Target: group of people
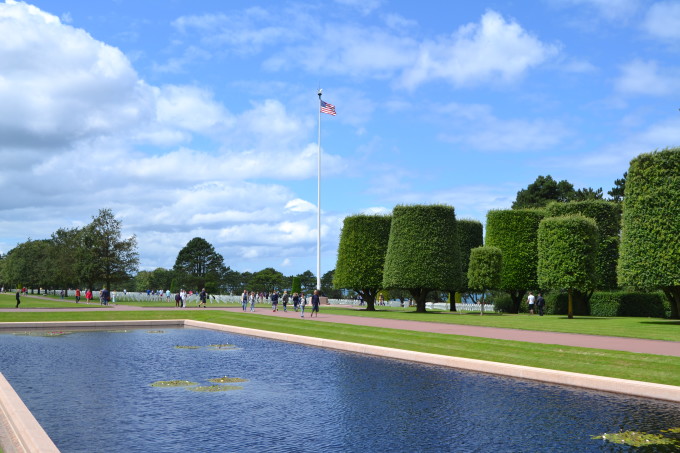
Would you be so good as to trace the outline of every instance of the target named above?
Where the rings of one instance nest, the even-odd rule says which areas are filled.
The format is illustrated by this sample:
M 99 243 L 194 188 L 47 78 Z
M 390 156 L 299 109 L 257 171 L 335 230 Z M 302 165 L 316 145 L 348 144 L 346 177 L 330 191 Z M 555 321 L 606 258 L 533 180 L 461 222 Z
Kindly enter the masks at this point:
M 293 293 L 291 298 L 288 291 L 284 291 L 280 297 L 278 291 L 274 291 L 269 296 L 271 303 L 273 312 L 278 311 L 278 307 L 279 299 L 281 299 L 283 307 L 283 311 L 287 312 L 288 305 L 292 298 L 294 312 L 302 311 L 300 316 L 304 318 L 304 313 L 307 302 L 307 298 L 305 293 Z M 259 299 L 261 304 L 262 298 L 255 292 L 244 290 L 242 296 L 242 308 L 244 312 L 250 307 L 251 312 L 255 312 L 255 302 Z M 312 309 L 310 317 L 313 317 L 315 313 L 318 318 L 320 302 L 319 291 L 316 289 L 310 298 Z
M 188 292 L 181 288 L 175 295 L 175 306 L 179 308 L 187 308 L 187 303 L 188 297 L 194 293 L 191 291 Z M 205 288 L 203 288 L 199 293 L 197 307 L 201 307 L 206 308 L 206 304 L 209 296 Z M 168 302 L 171 297 L 167 297 Z M 170 293 L 169 289 L 167 292 Z
M 535 308 L 537 308 L 539 316 L 543 316 L 544 314 L 545 301 L 541 293 L 539 291 L 537 299 L 533 294 L 530 290 L 527 300 L 528 304 L 529 312 L 532 316 L 535 312 Z

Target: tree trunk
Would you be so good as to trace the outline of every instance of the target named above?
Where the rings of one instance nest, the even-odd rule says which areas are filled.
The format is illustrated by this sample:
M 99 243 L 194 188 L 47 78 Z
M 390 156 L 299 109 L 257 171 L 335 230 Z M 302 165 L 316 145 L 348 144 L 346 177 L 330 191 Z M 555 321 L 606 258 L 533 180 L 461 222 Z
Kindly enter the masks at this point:
M 450 309 L 451 312 L 455 312 L 457 311 L 456 306 L 457 300 L 458 302 L 458 297 L 459 293 L 458 292 L 454 292 L 452 297 L 451 293 L 449 293 Z
M 664 287 L 663 290 L 667 297 L 669 301 L 671 310 L 671 319 L 680 319 L 680 286 L 672 286 L 670 287 Z
M 369 289 L 365 289 L 361 290 L 354 290 L 361 295 L 363 300 L 366 304 L 366 311 L 376 311 L 375 306 L 375 298 L 377 291 L 372 291 Z
M 568 290 L 568 319 L 573 319 L 573 309 L 572 294 L 572 290 L 570 287 Z
M 426 313 L 426 297 L 430 289 L 420 288 L 415 289 L 410 289 L 409 291 L 413 297 L 416 302 L 416 312 L 421 313 Z
M 526 290 L 521 289 L 519 290 L 514 290 L 508 291 L 513 303 L 512 313 L 517 314 L 519 313 L 520 306 L 523 297 L 526 292 Z

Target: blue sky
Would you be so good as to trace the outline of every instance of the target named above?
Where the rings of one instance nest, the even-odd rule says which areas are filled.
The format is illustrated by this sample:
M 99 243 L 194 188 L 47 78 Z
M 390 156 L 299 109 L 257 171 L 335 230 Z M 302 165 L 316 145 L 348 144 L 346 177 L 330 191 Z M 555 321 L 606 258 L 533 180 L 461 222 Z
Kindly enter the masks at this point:
M 100 208 L 111 208 L 124 225 L 124 233 L 137 235 L 142 269 L 171 268 L 179 250 L 196 235 L 211 242 L 234 270 L 254 271 L 271 266 L 288 275 L 316 269 L 316 179 L 318 87 L 324 88 L 324 100 L 336 106 L 338 116 L 322 115 L 322 273 L 333 268 L 342 219 L 349 214 L 390 212 L 397 203 L 446 203 L 455 207 L 457 217 L 484 220 L 489 209 L 509 208 L 517 193 L 541 175 L 608 192 L 636 154 L 680 144 L 680 1 L 607 0 L 465 1 L 413 1 L 351 0 L 322 1 L 102 0 L 90 3 L 77 0 L 18 2 L 6 0 L 0 7 L 0 250 L 3 254 L 24 240 L 47 238 L 58 228 L 86 225 Z

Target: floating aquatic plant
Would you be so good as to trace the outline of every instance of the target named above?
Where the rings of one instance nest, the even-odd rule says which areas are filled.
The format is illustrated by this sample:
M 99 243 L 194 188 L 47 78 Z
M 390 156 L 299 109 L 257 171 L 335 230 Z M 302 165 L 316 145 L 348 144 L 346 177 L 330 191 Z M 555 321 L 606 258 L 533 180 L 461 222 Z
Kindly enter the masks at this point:
M 198 349 L 201 347 L 199 346 L 194 346 L 180 345 L 176 345 L 175 348 L 180 349 Z
M 235 345 L 231 344 L 212 344 L 208 346 L 213 349 L 235 349 L 236 347 Z
M 244 388 L 240 386 L 216 385 L 212 385 L 210 386 L 199 386 L 188 388 L 188 390 L 200 392 L 219 392 L 235 390 L 240 390 Z
M 164 331 L 162 330 L 150 330 L 148 331 L 147 332 L 147 333 L 156 334 L 164 333 Z
M 603 439 L 609 442 L 637 447 L 649 447 L 666 446 L 674 449 L 680 447 L 680 440 L 674 435 L 680 433 L 680 428 L 672 428 L 667 430 L 662 430 L 662 433 L 669 433 L 671 437 L 664 434 L 653 434 L 644 432 L 628 431 L 613 433 L 606 433 L 596 436 L 592 436 L 592 439 Z
M 45 337 L 52 337 L 66 335 L 74 332 L 64 331 L 26 331 L 24 332 L 15 332 L 14 335 L 30 336 Z
M 168 381 L 157 381 L 151 384 L 151 386 L 156 387 L 185 387 L 198 385 L 198 383 L 184 380 L 170 380 Z
M 247 379 L 237 378 L 231 378 L 226 376 L 218 378 L 208 379 L 209 382 L 218 383 L 228 383 L 243 382 L 247 382 Z

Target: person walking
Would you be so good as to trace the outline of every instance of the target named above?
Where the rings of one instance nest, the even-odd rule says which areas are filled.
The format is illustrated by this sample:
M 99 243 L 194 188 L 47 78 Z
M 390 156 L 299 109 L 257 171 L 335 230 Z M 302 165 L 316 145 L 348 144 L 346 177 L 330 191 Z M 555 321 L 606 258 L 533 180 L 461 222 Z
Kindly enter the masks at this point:
M 242 296 L 242 310 L 245 312 L 247 310 L 248 302 L 248 292 L 245 290 L 244 289 Z
M 532 316 L 534 313 L 535 301 L 535 297 L 532 292 L 529 292 L 528 301 L 529 314 L 530 313 Z
M 312 310 L 310 316 L 310 317 L 314 317 L 314 313 L 316 312 L 317 319 L 318 317 L 320 303 L 319 290 L 315 290 L 312 296 L 311 297 Z
M 284 293 L 282 297 L 282 302 L 284 310 L 284 312 L 287 312 L 287 306 L 289 299 L 289 295 L 287 291 L 284 291 Z
M 293 300 L 294 308 L 295 312 L 297 312 L 299 307 L 299 303 L 300 299 L 298 294 L 297 292 L 293 294 Z
M 89 304 L 93 297 L 93 295 L 91 289 L 88 289 L 85 294 L 86 302 L 87 303 Z
M 542 295 L 542 293 L 538 293 L 538 297 L 536 301 L 536 303 L 538 310 L 539 316 L 543 316 L 544 314 L 545 301 Z
M 204 309 L 205 307 L 206 309 L 207 296 L 208 298 L 207 292 L 205 288 L 202 288 L 202 289 L 199 295 L 199 306 L 198 304 L 199 308 L 202 303 Z
M 75 302 L 78 304 L 81 298 L 81 292 L 79 288 L 77 288 L 75 292 Z
M 276 290 L 271 294 L 270 298 L 272 306 L 272 311 L 275 312 L 278 310 L 278 302 L 279 296 L 277 291 Z
M 256 294 L 253 292 L 251 292 L 250 297 L 250 311 L 253 312 L 255 311 Z
M 21 294 L 19 289 L 18 291 L 17 289 L 16 293 L 15 298 L 16 296 L 16 304 L 15 308 L 17 308 L 18 309 L 21 302 L 20 297 Z
M 300 300 L 299 304 L 301 309 L 301 318 L 304 318 L 304 312 L 307 301 L 306 298 L 305 293 L 301 293 Z
M 186 290 L 182 289 L 180 290 L 180 294 L 182 302 L 182 308 L 186 308 L 186 304 L 188 296 Z
M 175 296 L 175 304 L 176 308 L 180 308 L 182 306 L 182 302 L 181 293 L 178 291 Z
M 101 289 L 100 299 L 100 303 L 105 306 L 107 306 L 110 298 L 110 294 L 109 290 L 105 287 Z

